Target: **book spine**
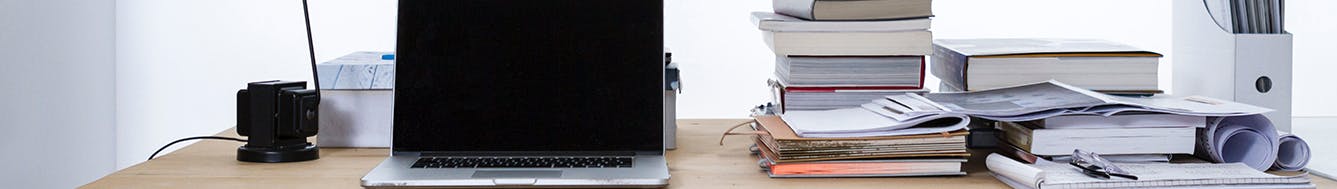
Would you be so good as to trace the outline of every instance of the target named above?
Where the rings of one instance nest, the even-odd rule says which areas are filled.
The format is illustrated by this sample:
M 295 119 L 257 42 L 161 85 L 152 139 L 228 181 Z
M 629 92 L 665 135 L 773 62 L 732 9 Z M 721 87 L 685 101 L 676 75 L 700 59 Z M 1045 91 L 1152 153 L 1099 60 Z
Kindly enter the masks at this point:
M 773 0 L 773 9 L 775 13 L 781 14 L 798 18 L 809 20 L 815 20 L 814 8 L 817 0 Z
M 785 149 L 796 148 L 811 148 L 834 147 L 854 147 L 875 146 L 884 145 L 888 146 L 901 145 L 928 144 L 957 143 L 965 143 L 964 137 L 959 136 L 955 138 L 919 138 L 907 139 L 885 140 L 842 141 L 837 141 L 833 140 L 823 141 L 779 141 L 780 145 Z
M 1040 158 L 1037 156 L 1019 148 L 1013 145 L 1007 144 L 1003 144 L 998 146 L 1000 151 L 1006 156 L 1012 157 L 1015 159 L 1023 161 L 1029 164 L 1033 164 L 1037 162 Z
M 942 84 L 955 89 L 960 89 L 964 91 L 970 89 L 966 87 L 967 79 L 965 74 L 966 72 L 968 57 L 960 53 L 937 44 L 933 45 L 932 71 L 934 75 L 941 79 Z
M 998 122 L 1000 128 L 1003 132 L 1003 134 L 999 136 L 1005 141 L 1017 147 L 1028 152 L 1034 151 L 1032 149 L 1032 143 L 1031 139 L 1033 135 L 1032 130 L 1018 124 L 1009 122 Z
M 917 86 L 918 88 L 922 89 L 925 87 L 923 87 L 925 82 L 926 68 L 927 67 L 926 62 L 927 56 L 920 56 L 919 73 L 918 85 Z

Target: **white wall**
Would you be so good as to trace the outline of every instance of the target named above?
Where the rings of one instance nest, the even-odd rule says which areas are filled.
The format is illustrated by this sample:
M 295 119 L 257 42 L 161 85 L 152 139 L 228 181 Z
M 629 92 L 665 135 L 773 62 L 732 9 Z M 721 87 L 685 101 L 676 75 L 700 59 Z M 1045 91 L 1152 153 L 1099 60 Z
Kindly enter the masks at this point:
M 1337 1 L 1322 1 L 1310 0 L 1308 1 L 1286 1 L 1286 29 L 1294 34 L 1293 53 L 1294 72 L 1293 111 L 1294 116 L 1314 117 L 1319 116 L 1337 116 L 1337 101 L 1331 98 L 1337 95 L 1337 87 L 1332 83 L 1337 80 L 1337 66 L 1333 59 L 1334 44 L 1337 44 L 1337 19 Z
M 675 61 L 683 63 L 685 92 L 679 96 L 679 116 L 685 118 L 733 118 L 745 115 L 744 111 L 768 98 L 764 82 L 771 74 L 773 56 L 760 40 L 760 33 L 749 23 L 747 11 L 769 11 L 771 1 L 666 0 L 666 44 L 675 49 Z M 1170 76 L 1173 53 L 1171 49 L 1171 2 L 1163 0 L 1036 0 L 1014 1 L 980 0 L 939 0 L 934 2 L 935 17 L 932 30 L 937 38 L 1035 37 L 1072 38 L 1100 38 L 1122 42 L 1168 55 L 1162 59 L 1160 82 L 1162 89 L 1171 92 Z M 1287 1 L 1287 29 L 1295 35 L 1295 76 L 1296 84 L 1294 112 L 1296 116 L 1337 116 L 1337 101 L 1323 99 L 1337 93 L 1337 88 L 1329 87 L 1337 76 L 1329 73 L 1337 70 L 1337 66 L 1326 61 L 1332 45 L 1337 43 L 1337 25 L 1331 24 L 1337 21 L 1337 1 Z M 928 88 L 936 88 L 935 84 L 928 84 Z
M 215 134 L 235 125 L 235 93 L 248 82 L 279 79 L 284 80 L 311 81 L 300 0 L 211 0 L 191 1 L 169 0 L 119 0 L 117 6 L 118 38 L 117 97 L 117 143 L 117 167 L 122 168 L 141 162 L 157 148 L 173 140 L 189 136 Z M 312 6 L 319 55 L 324 59 L 330 59 L 354 50 L 393 50 L 394 1 L 314 0 Z M 363 11 L 382 14 L 363 15 Z M 330 27 L 325 25 L 337 25 L 343 28 Z
M 114 0 L 0 0 L 0 67 L 0 132 L 0 151 L 4 151 L 0 158 L 0 182 L 4 188 L 72 188 L 94 180 L 114 170 L 114 90 Z
M 117 135 L 118 167 L 125 167 L 141 161 L 159 145 L 184 136 L 212 134 L 232 126 L 235 112 L 233 92 L 243 87 L 245 82 L 269 79 L 309 80 L 298 0 L 119 0 L 117 9 L 119 52 L 117 75 Z M 771 74 L 773 56 L 761 41 L 760 34 L 749 21 L 749 11 L 769 11 L 770 0 L 666 0 L 666 45 L 672 48 L 684 71 L 685 93 L 679 96 L 679 116 L 683 118 L 741 118 L 751 106 L 765 102 L 768 97 L 765 81 Z M 1038 0 L 1016 1 L 977 0 L 940 0 L 935 3 L 934 31 L 937 38 L 1015 37 L 1070 37 L 1111 39 L 1170 55 L 1170 2 L 1162 0 Z M 396 0 L 311 0 L 318 59 L 327 60 L 358 50 L 393 51 Z M 1321 63 L 1326 44 L 1337 44 L 1331 23 L 1337 16 L 1330 1 L 1291 1 L 1289 29 L 1296 34 L 1297 100 L 1295 114 L 1337 116 L 1336 101 L 1316 101 L 1337 89 L 1321 86 L 1337 77 L 1323 72 L 1334 70 L 1332 65 Z M 1163 58 L 1162 88 L 1169 90 L 1169 58 Z
M 735 118 L 745 116 L 748 108 L 765 102 L 770 96 L 765 81 L 772 76 L 774 56 L 761 40 L 761 33 L 749 21 L 749 11 L 771 11 L 770 1 L 675 0 L 667 1 L 666 30 L 666 44 L 674 49 L 674 60 L 682 64 L 685 92 L 679 96 L 679 116 L 685 118 Z M 1080 1 L 1058 0 L 1008 1 L 984 0 L 935 0 L 932 30 L 936 38 L 1006 38 L 1029 37 L 1072 38 L 1100 38 L 1118 41 L 1170 55 L 1170 2 L 1161 0 L 1095 0 Z M 1162 75 L 1163 88 L 1169 89 L 1168 75 Z M 936 78 L 929 77 L 930 83 L 926 87 L 936 89 Z M 1166 63 L 1162 68 L 1162 73 L 1169 73 Z M 1138 14 L 1125 14 L 1135 9 Z

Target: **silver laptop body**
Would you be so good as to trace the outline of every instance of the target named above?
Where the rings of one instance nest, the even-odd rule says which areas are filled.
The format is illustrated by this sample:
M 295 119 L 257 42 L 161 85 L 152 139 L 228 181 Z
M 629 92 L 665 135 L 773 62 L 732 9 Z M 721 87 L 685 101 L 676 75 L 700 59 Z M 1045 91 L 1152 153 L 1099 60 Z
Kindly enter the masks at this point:
M 595 187 L 633 187 L 654 188 L 667 186 L 669 177 L 664 155 L 634 155 L 634 166 L 627 168 L 448 168 L 434 169 L 410 168 L 416 160 L 422 157 L 421 153 L 409 152 L 396 152 L 362 178 L 362 186 L 370 188 L 422 187 L 576 187 L 584 188 Z M 560 156 L 529 156 L 533 157 L 562 157 Z M 463 157 L 481 157 L 479 156 L 459 156 Z
M 361 185 L 370 188 L 424 187 L 662 187 L 668 184 L 669 174 L 663 149 L 663 0 L 400 0 L 396 52 L 393 145 L 391 155 L 363 177 Z

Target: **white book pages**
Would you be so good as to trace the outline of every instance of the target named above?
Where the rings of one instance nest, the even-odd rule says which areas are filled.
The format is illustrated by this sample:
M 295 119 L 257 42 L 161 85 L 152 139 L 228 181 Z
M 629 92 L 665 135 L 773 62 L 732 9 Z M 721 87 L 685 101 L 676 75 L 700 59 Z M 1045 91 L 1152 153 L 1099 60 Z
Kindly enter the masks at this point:
M 1049 39 L 1039 38 L 987 38 L 985 39 L 936 39 L 932 43 L 945 49 L 960 53 L 965 56 L 1011 55 L 1024 54 L 1078 53 L 1155 53 L 1129 45 L 1111 41 L 1098 39 L 1061 39 L 1053 38 Z
M 1000 88 L 1014 86 L 1019 83 L 1033 83 L 1054 80 L 1091 90 L 1134 91 L 1154 91 L 1160 89 L 1157 82 L 1158 66 L 1160 57 L 1141 56 L 1139 57 L 972 57 L 968 58 L 969 67 L 966 71 L 966 86 L 976 90 Z
M 1107 155 L 1140 154 L 1190 154 L 1194 153 L 1195 135 L 1195 127 L 1172 127 L 1170 128 L 1115 128 L 1093 129 L 1038 129 L 1030 130 L 1031 134 L 1029 138 L 1031 142 L 1029 151 L 1033 154 L 1046 156 L 1069 155 L 1076 149 Z M 1013 128 L 1024 127 L 1017 125 L 1008 125 Z
M 1172 159 L 1172 155 L 1166 154 L 1136 154 L 1114 155 L 1106 155 L 1102 154 L 1101 157 L 1106 159 L 1112 162 L 1129 163 L 1148 163 L 1157 162 L 1168 163 Z M 1063 156 L 1051 156 L 1046 159 L 1055 162 L 1072 162 L 1072 155 L 1065 155 Z
M 964 129 L 969 122 L 969 118 L 964 115 L 956 114 L 940 114 L 901 121 L 885 116 L 886 112 L 875 112 L 881 109 L 870 109 L 864 107 L 881 107 L 870 103 L 863 107 L 816 111 L 787 111 L 781 117 L 800 137 L 829 138 L 889 136 L 911 135 L 950 132 Z
M 863 21 L 810 21 L 771 12 L 752 12 L 751 17 L 752 23 L 761 30 L 766 31 L 791 32 L 889 32 L 904 31 L 927 30 L 931 27 L 931 22 L 930 18 L 920 18 L 889 20 Z
M 1094 115 L 1077 115 L 1057 116 L 1045 119 L 1041 125 L 1046 129 L 1087 129 L 1110 128 L 1150 128 L 1173 127 L 1196 127 L 1200 128 L 1205 127 L 1207 118 L 1203 116 L 1191 116 L 1171 114 L 1149 114 L 1133 114 L 1108 116 Z
M 920 86 L 922 75 L 923 56 L 892 56 L 870 57 L 849 57 L 841 56 L 833 57 L 785 56 L 776 56 L 775 74 L 783 83 L 799 86 L 826 85 L 857 85 L 880 86 L 897 86 L 916 87 Z
M 763 39 L 774 53 L 781 56 L 916 56 L 931 55 L 933 51 L 932 32 L 925 30 L 920 31 L 878 32 L 783 32 L 763 31 Z
M 784 121 L 791 126 L 794 131 L 800 135 L 804 133 L 839 132 L 857 132 L 881 129 L 899 129 L 913 126 L 903 124 L 870 111 L 859 108 L 843 108 L 839 109 L 820 111 L 788 111 L 781 116 Z

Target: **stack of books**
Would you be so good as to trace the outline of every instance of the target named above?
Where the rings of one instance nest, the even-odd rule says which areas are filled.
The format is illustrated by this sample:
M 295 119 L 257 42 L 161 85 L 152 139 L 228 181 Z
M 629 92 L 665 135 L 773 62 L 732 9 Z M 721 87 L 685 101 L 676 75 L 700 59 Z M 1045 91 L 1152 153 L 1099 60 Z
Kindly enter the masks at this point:
M 883 96 L 907 93 L 922 93 L 925 68 L 925 57 L 932 53 L 932 34 L 929 30 L 931 13 L 931 0 L 774 0 L 774 12 L 756 12 L 752 14 L 753 23 L 763 32 L 765 42 L 776 54 L 775 79 L 771 82 L 775 101 L 781 111 L 792 110 L 822 110 L 855 107 Z
M 1257 144 L 1247 141 L 1264 141 L 1272 138 L 1236 140 L 1236 144 L 1202 136 L 1213 133 L 1228 133 L 1266 137 L 1273 134 L 1251 134 L 1255 131 L 1276 130 L 1260 114 L 1272 110 L 1240 103 L 1196 96 L 1184 97 L 1126 97 L 1103 94 L 1055 81 L 1006 88 L 956 93 L 936 93 L 923 95 L 909 94 L 887 97 L 885 101 L 879 101 L 868 110 L 887 110 L 878 114 L 898 119 L 944 115 L 955 116 L 963 114 L 971 117 L 998 121 L 1005 151 L 1021 160 L 1036 162 L 1041 158 L 1048 158 L 1052 161 L 1063 161 L 1054 159 L 1072 155 L 1077 150 L 1100 154 L 1110 160 L 1127 162 L 1168 161 L 1170 154 L 1193 154 L 1196 147 L 1215 150 L 1210 145 L 1239 150 L 1241 146 L 1252 146 Z M 1217 125 L 1250 125 L 1254 128 L 1237 127 L 1211 131 L 1208 122 Z M 788 117 L 805 111 L 794 111 L 783 115 L 791 124 L 800 123 Z M 1255 153 L 1265 158 L 1278 152 L 1275 151 Z M 826 121 L 831 123 L 848 122 L 843 118 Z M 1225 117 L 1232 122 L 1223 121 L 1215 117 Z M 806 130 L 800 126 L 792 126 L 797 130 Z M 1265 168 L 1263 164 L 1252 164 Z
M 945 91 L 974 91 L 992 89 L 1055 80 L 1082 88 L 1110 94 L 1146 96 L 1161 93 L 1158 87 L 1158 63 L 1162 55 L 1127 45 L 1103 40 L 1079 39 L 939 39 L 934 42 L 933 74 L 942 80 L 941 89 Z
M 966 150 L 965 143 L 967 132 L 963 130 L 947 132 L 910 135 L 837 138 L 804 137 L 798 134 L 779 116 L 756 116 L 757 124 L 755 128 L 765 134 L 755 137 L 761 168 L 772 177 L 878 177 L 901 176 L 964 175 L 962 165 L 970 154 Z
M 1014 122 L 997 122 L 997 126 L 1003 133 L 999 136 L 1005 145 L 1000 146 L 1007 155 L 1029 163 L 1034 163 L 1039 159 L 1058 161 L 1068 160 L 1076 149 L 1099 153 L 1105 158 L 1118 162 L 1168 162 L 1173 154 L 1193 154 L 1196 143 L 1197 129 L 1207 125 L 1207 118 L 1202 116 L 1181 115 L 1158 113 L 1133 113 L 1106 117 L 1099 115 L 1069 115 L 1052 117 L 1034 121 Z

